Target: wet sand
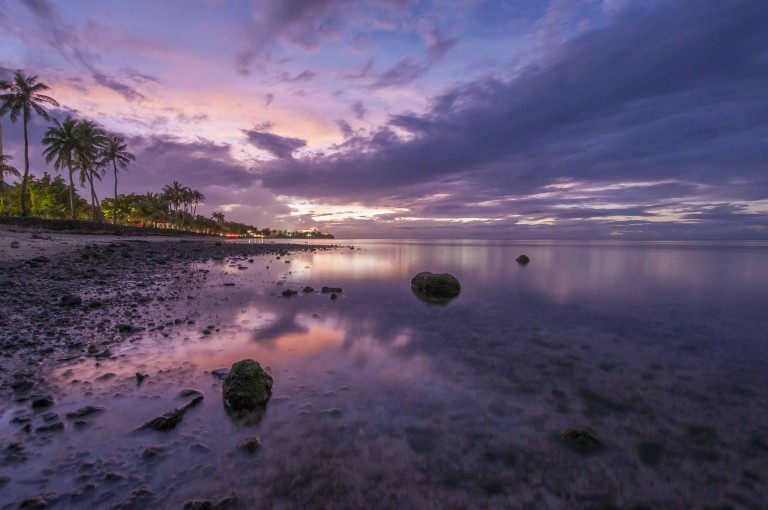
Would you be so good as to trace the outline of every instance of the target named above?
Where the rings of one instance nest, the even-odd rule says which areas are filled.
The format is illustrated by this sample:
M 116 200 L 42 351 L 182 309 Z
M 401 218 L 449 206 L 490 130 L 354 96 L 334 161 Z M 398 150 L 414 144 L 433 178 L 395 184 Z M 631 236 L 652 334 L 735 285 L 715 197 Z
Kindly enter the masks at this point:
M 100 414 L 123 416 L 161 414 L 179 403 L 172 400 L 140 410 L 124 409 L 122 414 L 113 412 L 121 405 L 110 403 L 109 412 L 103 406 L 83 404 L 98 391 L 99 383 L 109 383 L 109 400 L 119 399 L 120 390 L 135 390 L 143 378 L 135 373 L 144 368 L 130 356 L 134 341 L 162 341 L 181 328 L 202 337 L 218 330 L 217 324 L 197 324 L 190 310 L 210 272 L 203 267 L 206 263 L 227 264 L 239 272 L 252 271 L 256 264 L 296 252 L 326 250 L 330 247 L 295 244 L 244 244 L 209 238 L 118 237 L 109 235 L 73 235 L 4 226 L 0 233 L 0 375 L 1 426 L 7 431 L 14 431 L 11 441 L 1 445 L 0 507 L 42 507 L 48 505 L 70 507 L 97 489 L 89 476 L 80 476 L 90 483 L 77 483 L 48 490 L 57 484 L 56 477 L 39 476 L 41 472 L 55 471 L 71 464 L 103 467 L 100 484 L 123 480 L 129 471 L 132 482 L 145 470 L 140 457 L 123 473 L 108 469 L 112 452 L 109 444 L 93 445 L 104 455 L 94 460 L 82 460 L 90 455 L 87 448 L 70 452 L 63 464 L 49 458 L 51 445 L 68 443 L 60 438 L 67 430 L 80 431 L 91 426 Z M 131 491 L 108 491 L 101 501 L 85 500 L 89 507 L 143 507 L 151 490 L 142 483 L 131 483 Z M 185 367 L 172 364 L 166 373 L 151 372 L 146 388 L 172 379 L 174 387 L 182 380 Z M 91 384 L 85 371 L 72 378 L 71 366 L 89 366 L 96 388 L 68 392 L 61 385 Z M 120 436 L 138 424 L 111 422 L 109 417 L 100 420 L 98 428 L 113 427 Z M 100 367 L 114 368 L 128 360 L 130 368 L 117 375 Z M 234 504 L 236 497 L 221 496 L 225 506 Z M 83 437 L 74 442 L 83 447 Z M 158 447 L 160 457 L 167 448 Z

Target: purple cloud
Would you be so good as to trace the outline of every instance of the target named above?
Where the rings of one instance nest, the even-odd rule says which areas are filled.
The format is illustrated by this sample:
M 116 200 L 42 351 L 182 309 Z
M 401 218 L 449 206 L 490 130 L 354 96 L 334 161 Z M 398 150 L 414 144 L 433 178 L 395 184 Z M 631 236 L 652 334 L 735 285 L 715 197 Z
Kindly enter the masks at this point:
M 306 145 L 306 141 L 300 139 L 281 136 L 266 132 L 254 130 L 242 130 L 251 144 L 258 148 L 268 152 L 277 158 L 289 160 L 293 159 L 293 153 Z

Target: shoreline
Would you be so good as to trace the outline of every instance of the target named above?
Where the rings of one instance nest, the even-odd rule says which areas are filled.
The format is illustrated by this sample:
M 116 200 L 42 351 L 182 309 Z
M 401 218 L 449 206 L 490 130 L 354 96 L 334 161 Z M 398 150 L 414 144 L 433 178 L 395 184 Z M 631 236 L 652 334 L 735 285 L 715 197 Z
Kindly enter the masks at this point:
M 193 299 L 207 278 L 207 270 L 199 269 L 190 270 L 190 265 L 212 261 L 239 260 L 247 267 L 254 257 L 288 254 L 292 252 L 330 250 L 336 247 L 295 244 L 249 244 L 228 242 L 219 238 L 93 235 L 39 231 L 35 229 L 8 228 L 0 224 L 0 330 L 5 331 L 0 337 L 0 390 L 2 398 L 21 399 L 46 390 L 44 374 L 54 368 L 59 361 L 81 356 L 108 355 L 109 346 L 130 340 L 134 334 L 145 330 L 150 323 L 164 323 L 163 314 L 188 299 Z

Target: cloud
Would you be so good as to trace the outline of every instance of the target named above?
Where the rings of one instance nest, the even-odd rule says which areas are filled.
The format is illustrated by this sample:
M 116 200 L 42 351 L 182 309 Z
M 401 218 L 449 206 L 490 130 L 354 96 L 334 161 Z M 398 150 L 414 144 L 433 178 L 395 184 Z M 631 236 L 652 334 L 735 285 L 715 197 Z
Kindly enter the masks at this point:
M 340 202 L 348 199 L 379 200 L 383 197 L 416 198 L 461 185 L 464 201 L 481 201 L 513 194 L 539 193 L 547 185 L 574 178 L 587 182 L 604 183 L 670 178 L 680 183 L 724 189 L 734 181 L 745 181 L 761 187 L 758 196 L 768 196 L 764 175 L 768 149 L 764 143 L 768 133 L 763 113 L 768 111 L 768 68 L 765 64 L 765 49 L 768 45 L 768 4 L 759 0 L 743 0 L 737 10 L 719 1 L 666 1 L 650 12 L 620 11 L 607 26 L 590 30 L 554 48 L 539 61 L 506 80 L 485 79 L 452 88 L 434 99 L 428 112 L 394 115 L 388 124 L 364 136 L 354 136 L 329 155 L 265 162 L 259 168 L 265 186 L 279 193 Z M 410 79 L 407 66 L 387 79 L 393 84 Z
M 355 101 L 352 105 L 352 110 L 355 115 L 357 119 L 361 120 L 366 116 L 367 111 L 364 105 L 359 101 Z
M 274 99 L 274 94 L 270 93 L 266 93 L 264 97 L 264 106 L 269 106 L 272 102 Z
M 145 96 L 140 93 L 128 85 L 125 84 L 113 77 L 109 77 L 99 73 L 93 75 L 94 80 L 100 85 L 110 89 L 118 93 L 128 101 L 136 101 L 145 99 Z
M 268 152 L 277 158 L 282 159 L 293 159 L 293 153 L 306 145 L 306 141 L 300 139 L 281 136 L 266 132 L 254 130 L 242 130 L 251 144 L 258 148 Z

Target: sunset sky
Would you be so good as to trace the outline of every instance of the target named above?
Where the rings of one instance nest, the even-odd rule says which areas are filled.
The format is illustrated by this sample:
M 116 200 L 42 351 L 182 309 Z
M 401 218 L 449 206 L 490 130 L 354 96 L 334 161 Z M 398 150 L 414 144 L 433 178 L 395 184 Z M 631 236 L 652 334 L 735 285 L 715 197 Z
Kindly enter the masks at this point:
M 95 120 L 110 131 L 125 136 L 137 162 L 121 177 L 120 192 L 156 191 L 175 179 L 207 195 L 202 213 L 223 210 L 229 219 L 272 228 L 317 228 L 343 237 L 768 239 L 768 0 L 447 0 L 443 1 L 265 0 L 0 0 L 0 78 L 8 79 L 16 68 L 38 76 L 62 106 L 50 113 L 61 120 L 68 114 Z M 4 149 L 18 169 L 23 167 L 22 125 L 2 117 Z M 39 118 L 30 126 L 32 172 L 54 171 L 42 162 L 40 140 L 48 124 Z M 112 181 L 108 174 L 98 191 L 101 198 L 110 196 Z

